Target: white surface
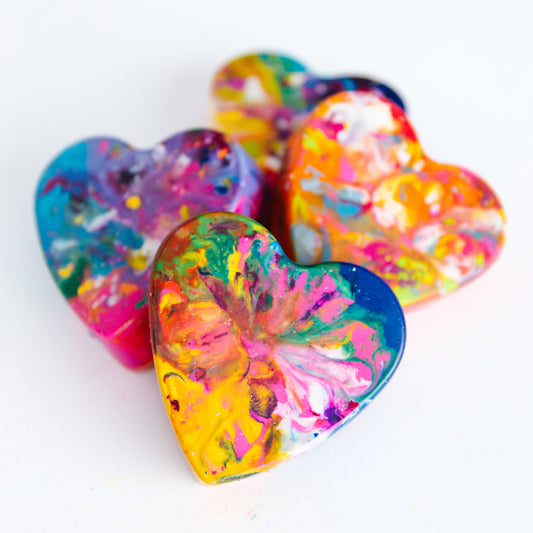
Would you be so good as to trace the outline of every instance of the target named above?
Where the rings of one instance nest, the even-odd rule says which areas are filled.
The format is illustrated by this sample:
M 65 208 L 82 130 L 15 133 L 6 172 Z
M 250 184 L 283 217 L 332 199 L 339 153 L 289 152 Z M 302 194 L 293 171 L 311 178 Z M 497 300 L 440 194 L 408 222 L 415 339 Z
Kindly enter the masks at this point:
M 285 531 L 430 532 L 533 532 L 533 445 L 532 252 L 533 138 L 532 3 L 526 0 L 500 2 L 449 0 L 440 4 L 428 1 L 211 1 L 2 1 L 0 8 L 0 129 L 2 278 L 0 404 L 0 528 L 1 532 Z M 145 148 L 181 129 L 207 125 L 207 90 L 213 70 L 235 55 L 264 48 L 290 52 L 321 73 L 363 73 L 390 82 L 407 100 L 411 119 L 428 153 L 437 160 L 463 164 L 486 178 L 500 195 L 509 216 L 508 241 L 500 259 L 486 275 L 456 293 L 407 314 L 408 342 L 404 360 L 390 384 L 364 413 L 323 445 L 267 474 L 213 488 L 198 484 L 185 462 L 165 413 L 153 370 L 135 374 L 119 366 L 73 314 L 52 282 L 39 248 L 33 213 L 33 191 L 42 168 L 67 144 L 91 135 L 110 134 Z

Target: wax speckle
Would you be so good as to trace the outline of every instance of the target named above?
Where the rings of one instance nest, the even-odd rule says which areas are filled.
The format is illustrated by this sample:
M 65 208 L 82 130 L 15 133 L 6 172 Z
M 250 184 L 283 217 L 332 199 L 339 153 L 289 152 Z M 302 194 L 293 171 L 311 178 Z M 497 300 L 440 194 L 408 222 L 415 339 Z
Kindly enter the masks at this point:
M 127 208 L 132 210 L 136 210 L 140 208 L 142 204 L 141 198 L 137 195 L 133 195 L 126 199 L 125 204 Z

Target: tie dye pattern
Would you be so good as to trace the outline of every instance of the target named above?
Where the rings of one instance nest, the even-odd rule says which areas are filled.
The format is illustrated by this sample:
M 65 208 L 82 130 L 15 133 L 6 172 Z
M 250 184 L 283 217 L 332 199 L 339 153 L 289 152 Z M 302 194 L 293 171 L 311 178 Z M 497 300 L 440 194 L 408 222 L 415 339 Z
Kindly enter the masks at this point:
M 276 186 L 285 154 L 286 142 L 289 136 L 304 116 L 318 103 L 329 95 L 346 90 L 356 90 L 368 91 L 390 99 L 398 105 L 404 107 L 401 99 L 392 89 L 376 81 L 360 77 L 320 78 L 309 71 L 304 65 L 287 56 L 264 53 L 241 56 L 220 69 L 215 76 L 212 84 L 213 122 L 215 127 L 234 136 L 258 163 L 264 171 L 270 190 Z
M 437 163 L 426 156 L 404 112 L 392 102 L 372 94 L 355 91 L 336 94 L 320 103 L 290 139 L 286 167 L 281 186 L 284 206 L 284 234 L 280 236 L 290 255 L 303 265 L 322 261 L 350 261 L 368 268 L 389 283 L 403 305 L 417 303 L 449 292 L 484 272 L 500 254 L 504 238 L 504 213 L 498 198 L 484 181 L 464 168 Z
M 149 329 L 148 297 L 149 275 L 153 256 L 164 237 L 181 221 L 195 214 L 212 210 L 236 211 L 249 216 L 257 216 L 262 196 L 262 172 L 244 150 L 236 143 L 229 142 L 222 134 L 209 130 L 194 130 L 179 134 L 146 151 L 137 151 L 117 139 L 95 138 L 72 146 L 59 155 L 46 170 L 39 184 L 36 197 L 37 222 L 45 257 L 54 279 L 71 306 L 82 319 L 106 344 L 112 353 L 127 367 L 138 368 L 152 363 Z
M 198 477 L 206 483 L 217 483 L 236 479 L 265 470 L 305 450 L 328 436 L 360 412 L 386 384 L 400 361 L 405 341 L 405 327 L 401 308 L 395 296 L 385 283 L 367 269 L 340 262 L 303 268 L 288 260 L 271 234 L 256 222 L 244 217 L 227 213 L 209 213 L 183 222 L 163 243 L 154 260 L 151 285 L 150 315 L 156 369 L 168 413 L 185 454 Z

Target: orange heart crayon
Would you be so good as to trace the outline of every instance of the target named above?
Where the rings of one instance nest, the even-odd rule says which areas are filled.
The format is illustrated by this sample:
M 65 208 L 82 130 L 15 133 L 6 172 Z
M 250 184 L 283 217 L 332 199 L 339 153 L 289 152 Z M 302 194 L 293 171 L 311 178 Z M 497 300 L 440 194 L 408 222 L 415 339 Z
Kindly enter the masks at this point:
M 321 261 L 350 261 L 365 267 L 378 275 L 389 284 L 403 305 L 409 305 L 448 293 L 485 272 L 500 254 L 504 240 L 505 217 L 500 201 L 487 183 L 466 168 L 434 162 L 425 154 L 412 127 L 403 110 L 389 100 L 367 92 L 352 91 L 335 94 L 319 104 L 289 139 L 287 159 L 279 189 L 283 205 L 282 221 L 276 227 L 289 255 L 299 263 L 310 264 Z
M 209 484 L 234 480 L 266 470 L 306 450 L 330 435 L 356 416 L 382 389 L 397 368 L 405 344 L 405 325 L 401 307 L 387 284 L 366 269 L 347 263 L 331 263 L 307 267 L 298 265 L 287 258 L 273 236 L 258 223 L 244 216 L 220 212 L 200 215 L 183 222 L 162 244 L 154 259 L 151 278 L 150 315 L 155 365 L 168 414 L 186 457 L 200 479 Z

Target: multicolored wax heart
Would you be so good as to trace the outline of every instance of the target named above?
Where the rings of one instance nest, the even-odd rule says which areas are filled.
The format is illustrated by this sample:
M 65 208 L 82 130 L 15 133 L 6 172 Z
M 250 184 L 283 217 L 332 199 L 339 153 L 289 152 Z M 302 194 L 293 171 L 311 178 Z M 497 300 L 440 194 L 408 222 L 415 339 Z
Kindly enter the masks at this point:
M 213 124 L 217 128 L 234 136 L 259 164 L 265 172 L 268 185 L 272 188 L 276 185 L 285 155 L 286 141 L 300 121 L 315 105 L 328 96 L 344 90 L 356 90 L 367 91 L 388 98 L 403 108 L 402 100 L 393 90 L 381 83 L 366 78 L 356 77 L 322 78 L 316 76 L 303 65 L 290 57 L 266 53 L 260 53 L 240 57 L 232 61 L 220 69 L 215 76 L 212 86 L 212 100 L 214 104 Z
M 498 198 L 484 181 L 464 168 L 436 163 L 426 156 L 404 112 L 392 102 L 372 94 L 355 91 L 336 94 L 320 103 L 290 139 L 285 174 L 282 181 L 285 235 L 280 237 L 297 262 L 308 264 L 323 261 L 350 261 L 368 268 L 388 282 L 404 306 L 447 293 L 484 272 L 500 253 L 504 238 L 504 213 Z
M 243 148 L 213 130 L 192 130 L 169 138 L 151 150 L 137 151 L 119 140 L 104 138 L 91 139 L 68 148 L 54 160 L 44 173 L 39 184 L 36 197 L 37 220 L 43 249 L 54 279 L 71 306 L 90 328 L 103 340 L 114 355 L 126 366 L 134 368 L 150 364 L 153 358 L 150 344 L 148 302 L 149 275 L 153 256 L 164 237 L 181 221 L 195 214 L 213 210 L 235 211 L 250 216 L 258 216 L 262 191 L 262 173 Z
M 184 452 L 197 475 L 206 483 L 217 483 L 236 479 L 265 470 L 305 450 L 328 436 L 361 411 L 384 386 L 398 365 L 404 348 L 405 328 L 401 307 L 389 287 L 376 276 L 363 268 L 344 263 L 332 263 L 307 267 L 296 265 L 287 258 L 271 234 L 252 219 L 227 213 L 209 213 L 185 221 L 162 244 L 154 259 L 150 297 L 150 316 L 156 369 L 168 413 Z

